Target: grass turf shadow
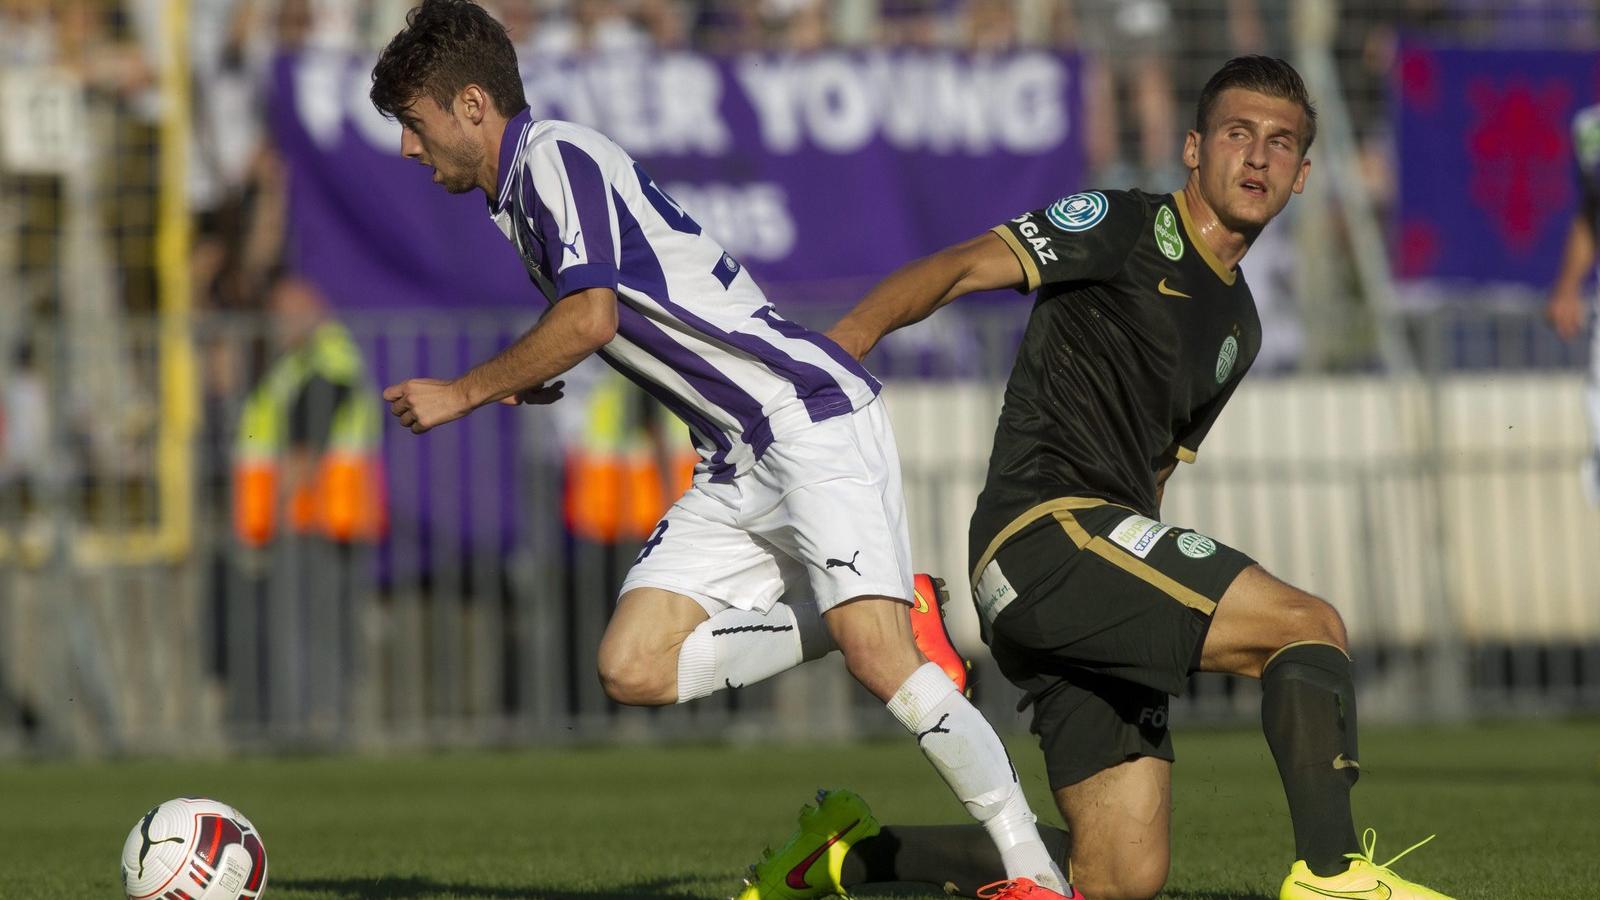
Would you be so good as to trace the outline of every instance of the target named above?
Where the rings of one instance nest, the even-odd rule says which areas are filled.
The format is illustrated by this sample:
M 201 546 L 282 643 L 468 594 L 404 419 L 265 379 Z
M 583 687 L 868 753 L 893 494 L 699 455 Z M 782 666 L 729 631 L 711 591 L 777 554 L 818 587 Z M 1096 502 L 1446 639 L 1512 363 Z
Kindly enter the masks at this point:
M 592 889 L 559 888 L 538 886 L 512 887 L 478 885 L 410 876 L 378 879 L 364 877 L 273 880 L 269 885 L 277 891 L 304 891 L 330 894 L 338 900 L 415 900 L 419 898 L 445 896 L 467 900 L 639 900 L 644 897 L 663 900 L 699 900 L 701 895 L 685 887 L 695 880 L 687 878 L 662 878 L 612 888 Z

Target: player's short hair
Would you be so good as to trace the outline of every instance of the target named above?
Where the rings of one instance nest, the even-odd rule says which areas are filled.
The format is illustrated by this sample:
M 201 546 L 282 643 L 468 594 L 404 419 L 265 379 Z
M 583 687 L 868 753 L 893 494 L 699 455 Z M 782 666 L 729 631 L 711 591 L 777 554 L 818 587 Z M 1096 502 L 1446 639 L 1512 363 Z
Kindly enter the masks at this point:
M 426 94 L 448 111 L 457 93 L 472 83 L 484 88 L 500 115 L 510 117 L 528 106 L 515 52 L 505 28 L 480 6 L 470 0 L 425 0 L 407 14 L 407 25 L 385 46 L 372 72 L 371 102 L 388 118 L 396 118 L 400 111 Z
M 1317 113 L 1299 73 L 1288 63 L 1281 59 L 1258 55 L 1248 55 L 1231 59 L 1209 79 L 1201 93 L 1197 107 L 1196 130 L 1202 134 L 1206 133 L 1217 101 L 1222 93 L 1231 88 L 1240 88 L 1292 101 L 1300 105 L 1305 114 L 1306 130 L 1301 141 L 1301 155 L 1309 150 L 1317 132 Z

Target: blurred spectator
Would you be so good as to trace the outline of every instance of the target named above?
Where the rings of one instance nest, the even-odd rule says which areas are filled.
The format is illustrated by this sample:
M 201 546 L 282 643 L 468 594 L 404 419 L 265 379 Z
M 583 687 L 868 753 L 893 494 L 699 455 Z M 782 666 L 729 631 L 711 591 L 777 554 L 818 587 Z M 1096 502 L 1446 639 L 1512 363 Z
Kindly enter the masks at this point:
M 691 32 L 696 49 L 707 53 L 729 55 L 759 49 L 763 41 L 762 28 L 757 4 L 740 0 L 702 0 L 696 5 Z
M 51 413 L 45 380 L 36 363 L 34 348 L 31 342 L 25 341 L 19 344 L 8 371 L 0 382 L 0 492 L 7 496 L 0 507 L 16 511 L 18 501 L 26 503 L 34 482 L 42 475 L 49 460 Z
M 550 7 L 559 13 L 541 19 L 538 28 L 532 32 L 530 50 L 535 55 L 562 56 L 647 50 L 651 45 L 651 35 L 629 16 L 622 0 L 562 0 Z
M 1499 44 L 1538 47 L 1568 46 L 1591 47 L 1597 39 L 1600 13 L 1593 0 L 1452 0 L 1453 14 L 1465 18 L 1470 34 Z
M 677 50 L 686 49 L 689 41 L 689 14 L 685 0 L 638 0 L 635 17 L 656 48 L 663 50 Z
M 768 32 L 775 35 L 774 45 L 780 49 L 796 52 L 814 52 L 828 47 L 832 40 L 827 4 L 822 0 L 766 0 L 761 5 Z
M 244 400 L 235 445 L 232 522 L 239 553 L 234 603 L 222 602 L 216 612 L 218 647 L 226 647 L 234 618 L 254 617 L 256 646 L 238 656 L 256 659 L 259 680 L 226 677 L 228 685 L 254 685 L 257 690 L 230 699 L 235 717 L 310 729 L 321 738 L 350 719 L 362 581 L 369 569 L 371 548 L 387 529 L 387 509 L 379 450 L 380 409 L 360 351 L 311 283 L 286 275 L 274 285 L 269 298 L 275 337 L 282 350 Z M 219 661 L 223 675 L 236 675 L 234 656 L 225 653 Z
M 950 44 L 953 31 L 952 12 L 959 8 L 956 0 L 879 0 L 879 44 L 883 46 L 921 48 L 944 46 Z
M 962 44 L 969 50 L 981 53 L 1002 53 L 1012 49 L 1018 44 L 1018 5 L 1016 0 L 967 0 L 964 9 Z
M 56 59 L 58 20 L 54 6 L 49 0 L 0 0 L 0 66 L 45 65 Z
M 1073 0 L 1074 18 L 1065 21 L 1072 41 L 1088 53 L 1088 151 L 1091 169 L 1100 183 L 1168 189 L 1180 184 L 1180 175 L 1170 164 L 1178 147 L 1179 123 L 1171 69 L 1173 45 L 1173 13 L 1166 0 Z M 1130 111 L 1137 149 L 1131 151 L 1121 145 L 1120 111 Z
M 347 330 L 332 317 L 325 300 L 308 281 L 285 275 L 271 290 L 270 309 L 276 340 L 282 350 L 247 397 L 242 412 L 235 452 L 235 530 L 244 547 L 265 547 L 281 532 L 316 535 L 341 543 L 371 541 L 380 535 L 385 521 L 381 479 L 377 467 L 378 411 L 372 398 L 378 393 L 367 376 L 362 355 Z

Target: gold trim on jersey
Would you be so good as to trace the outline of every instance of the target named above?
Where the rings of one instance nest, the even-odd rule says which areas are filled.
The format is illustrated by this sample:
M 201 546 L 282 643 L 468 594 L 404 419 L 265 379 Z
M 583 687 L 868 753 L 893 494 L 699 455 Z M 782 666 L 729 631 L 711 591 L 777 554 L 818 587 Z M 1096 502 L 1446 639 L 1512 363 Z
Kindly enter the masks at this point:
M 993 226 L 990 230 L 1003 239 L 1022 265 L 1027 282 L 1026 291 L 1036 290 L 1042 282 L 1042 277 L 1036 262 L 1029 251 L 1024 247 L 1014 233 L 1004 224 Z
M 1112 504 L 1102 498 L 1082 497 L 1062 497 L 1040 504 L 1024 512 L 1001 530 L 989 544 L 972 572 L 971 581 L 976 584 L 980 574 L 987 567 L 1004 543 L 1029 525 L 1047 516 L 1052 516 L 1078 548 L 1095 554 L 1165 593 L 1173 599 L 1208 616 L 1214 613 L 1217 603 L 1161 572 L 1142 560 L 1121 550 L 1103 537 L 1090 535 L 1076 519 L 1072 511 L 1090 509 Z M 1131 508 L 1123 507 L 1136 514 Z
M 1222 265 L 1199 233 L 1192 220 L 1183 190 L 1179 190 L 1171 195 L 1177 209 L 1189 242 L 1199 253 L 1213 271 L 1226 285 L 1231 286 L 1235 283 L 1238 271 L 1228 269 Z
M 1197 456 L 1196 450 L 1181 445 L 1176 448 L 1175 457 L 1182 462 L 1191 464 L 1195 463 Z
M 1105 499 L 1091 497 L 1061 497 L 1039 504 L 1022 513 L 1000 530 L 987 546 L 973 570 L 972 583 L 976 583 L 978 576 L 993 559 L 1002 544 L 1028 526 L 1042 518 L 1057 512 L 1078 509 L 1088 509 L 1110 504 Z

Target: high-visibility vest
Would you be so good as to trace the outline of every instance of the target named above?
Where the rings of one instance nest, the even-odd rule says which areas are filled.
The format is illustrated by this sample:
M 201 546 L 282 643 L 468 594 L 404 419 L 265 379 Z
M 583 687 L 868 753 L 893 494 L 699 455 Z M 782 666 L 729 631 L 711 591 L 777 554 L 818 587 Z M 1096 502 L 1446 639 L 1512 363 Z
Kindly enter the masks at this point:
M 653 441 L 650 426 L 639 413 L 637 388 L 620 375 L 608 372 L 598 383 L 589 397 L 584 430 L 566 452 L 565 518 L 568 529 L 575 536 L 602 543 L 646 539 L 671 503 L 689 487 L 698 458 L 690 442 L 687 426 L 664 409 L 656 420 L 659 439 Z
M 234 449 L 233 484 L 233 524 L 236 537 L 247 547 L 261 547 L 271 541 L 285 522 L 293 533 L 323 536 L 339 542 L 369 542 L 379 540 L 387 530 L 387 500 L 379 446 L 381 418 L 375 387 L 369 382 L 359 349 L 343 325 L 330 322 L 319 326 L 308 341 L 277 358 L 243 404 Z M 300 392 L 316 377 L 350 390 L 332 411 L 327 446 L 315 458 L 312 474 L 293 485 L 281 485 L 284 457 L 288 450 L 289 418 Z

